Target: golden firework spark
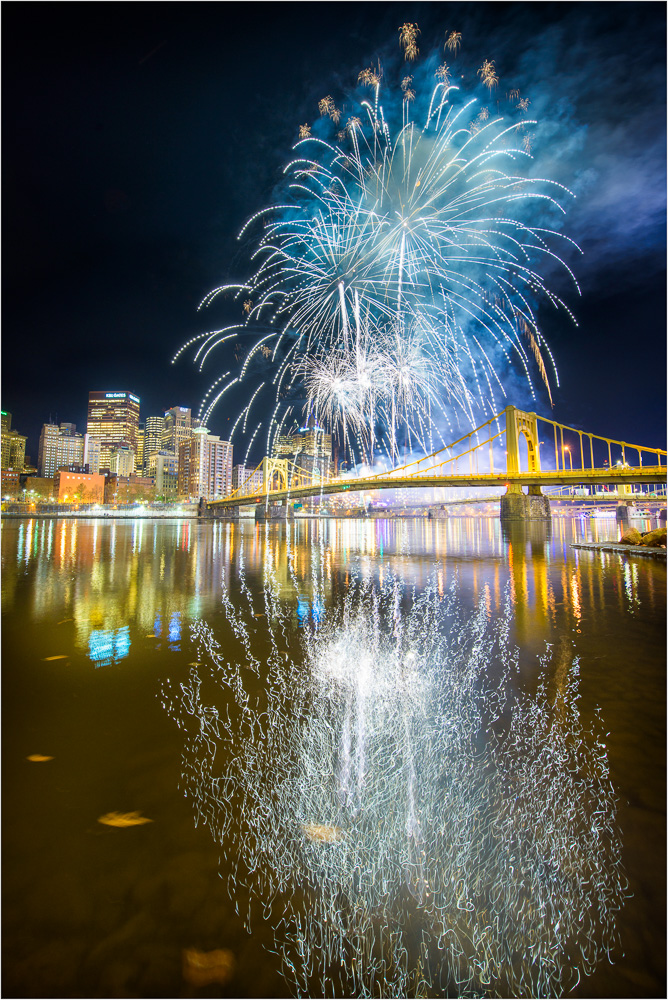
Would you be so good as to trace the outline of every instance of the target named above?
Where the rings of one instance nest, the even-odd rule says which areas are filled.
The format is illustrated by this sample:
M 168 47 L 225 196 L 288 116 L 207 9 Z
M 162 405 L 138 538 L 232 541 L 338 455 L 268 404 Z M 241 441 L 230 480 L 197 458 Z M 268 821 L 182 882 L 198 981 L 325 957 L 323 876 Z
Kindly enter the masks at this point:
M 417 37 L 420 33 L 417 23 L 406 22 L 399 28 L 400 40 L 400 44 L 404 50 L 406 60 L 414 60 L 417 56 L 419 52 L 417 45 Z
M 336 107 L 331 95 L 327 95 L 319 101 L 318 106 L 321 117 L 327 115 L 336 123 L 339 122 L 341 115 L 341 111 Z
M 447 63 L 442 63 L 438 68 L 435 75 L 443 85 L 445 87 L 449 86 L 450 80 L 450 71 Z
M 311 127 L 306 123 L 299 126 L 299 138 L 302 139 L 308 138 L 311 134 Z
M 529 98 L 523 98 L 518 101 L 517 107 L 523 111 L 529 110 L 528 109 L 530 102 Z
M 244 313 L 249 314 L 251 310 L 252 306 L 252 300 L 248 299 L 244 301 L 243 305 Z
M 487 86 L 490 91 L 498 84 L 498 76 L 495 70 L 494 60 L 484 60 L 483 65 L 479 68 L 478 73 L 484 85 Z
M 358 81 L 364 85 L 377 86 L 380 81 L 380 75 L 370 67 L 361 71 L 358 76 Z
M 515 101 L 519 100 L 520 95 L 520 91 L 517 89 L 512 89 L 508 94 L 508 99 L 511 101 Z
M 524 318 L 520 316 L 518 319 L 518 324 L 522 332 L 526 336 L 538 366 L 541 377 L 546 387 L 548 394 L 551 406 L 554 406 L 552 398 L 547 374 L 541 352 L 534 332 Z
M 461 42 L 462 36 L 461 32 L 451 31 L 446 39 L 444 47 L 451 51 L 456 55 L 458 50 L 461 46 Z

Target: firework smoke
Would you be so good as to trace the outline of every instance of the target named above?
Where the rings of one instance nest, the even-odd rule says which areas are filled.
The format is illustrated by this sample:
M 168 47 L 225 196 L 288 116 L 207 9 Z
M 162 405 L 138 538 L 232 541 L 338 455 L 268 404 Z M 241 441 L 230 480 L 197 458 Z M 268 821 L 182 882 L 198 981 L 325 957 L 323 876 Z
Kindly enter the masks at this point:
M 394 93 L 381 93 L 381 66 L 360 71 L 357 91 L 338 107 L 331 94 L 320 99 L 317 126 L 302 125 L 286 175 L 287 197 L 251 218 L 241 234 L 254 242 L 254 273 L 247 282 L 213 289 L 202 306 L 229 292 L 243 303 L 244 322 L 200 335 L 179 351 L 199 341 L 195 357 L 202 367 L 217 345 L 242 336 L 254 337 L 238 372 L 211 385 L 199 416 L 206 420 L 230 384 L 248 387 L 248 401 L 234 427 L 245 427 L 251 405 L 263 406 L 267 454 L 276 436 L 311 416 L 334 432 L 353 459 L 373 463 L 376 451 L 396 462 L 402 446 L 434 450 L 456 425 L 474 426 L 505 406 L 504 381 L 513 362 L 535 400 L 534 371 L 546 386 L 558 376 L 536 318 L 541 301 L 571 312 L 543 280 L 542 272 L 556 261 L 574 278 L 555 250 L 556 241 L 573 243 L 540 222 L 564 210 L 561 202 L 571 194 L 561 185 L 526 173 L 531 160 L 527 98 L 512 90 L 507 112 L 481 105 L 450 84 L 451 70 L 444 63 L 435 70 L 426 93 L 414 74 L 402 76 Z M 404 24 L 399 32 L 405 59 L 417 59 L 417 24 Z M 490 93 L 499 84 L 493 60 L 485 60 L 477 74 Z M 450 31 L 445 46 L 455 57 L 462 35 Z

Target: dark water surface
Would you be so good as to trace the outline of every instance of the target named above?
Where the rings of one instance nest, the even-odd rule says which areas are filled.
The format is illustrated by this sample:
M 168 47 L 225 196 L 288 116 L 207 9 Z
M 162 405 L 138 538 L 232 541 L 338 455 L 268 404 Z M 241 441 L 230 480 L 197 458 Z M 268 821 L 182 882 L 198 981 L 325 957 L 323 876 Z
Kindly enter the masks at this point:
M 3 997 L 278 997 L 291 995 L 274 952 L 278 914 L 254 915 L 250 935 L 243 926 L 249 890 L 227 884 L 235 836 L 219 845 L 201 816 L 196 827 L 186 768 L 185 737 L 164 691 L 182 692 L 200 655 L 189 630 L 194 621 L 205 621 L 224 654 L 234 657 L 239 641 L 229 624 L 236 614 L 261 661 L 267 641 L 266 594 L 283 610 L 282 643 L 293 659 L 299 659 L 302 637 L 342 602 L 353 578 L 381 588 L 394 578 L 420 593 L 429 584 L 439 596 L 453 586 L 463 609 L 486 608 L 490 620 L 501 615 L 506 593 L 510 595 L 512 615 L 510 642 L 519 648 L 518 684 L 535 693 L 539 660 L 549 644 L 556 681 L 562 663 L 579 658 L 579 711 L 585 730 L 600 707 L 618 810 L 623 862 L 631 893 L 617 918 L 621 944 L 571 995 L 583 997 L 665 997 L 665 768 L 666 564 L 660 560 L 572 549 L 570 542 L 618 537 L 615 521 L 555 518 L 551 530 L 540 525 L 503 531 L 498 519 L 454 518 L 444 521 L 298 521 L 294 525 L 179 521 L 24 520 L 2 523 Z M 199 983 L 188 970 L 187 949 L 203 952 L 225 949 L 234 955 L 227 982 Z M 152 820 L 122 828 L 98 822 L 113 811 Z

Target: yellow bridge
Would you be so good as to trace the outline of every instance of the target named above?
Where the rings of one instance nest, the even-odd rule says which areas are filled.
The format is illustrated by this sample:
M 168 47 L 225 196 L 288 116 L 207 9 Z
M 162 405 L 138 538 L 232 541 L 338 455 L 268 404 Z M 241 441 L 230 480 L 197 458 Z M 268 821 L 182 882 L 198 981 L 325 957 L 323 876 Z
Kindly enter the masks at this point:
M 268 506 L 291 500 L 349 492 L 394 489 L 446 487 L 506 487 L 506 497 L 542 498 L 541 486 L 614 485 L 622 492 L 633 484 L 665 484 L 667 480 L 666 451 L 606 438 L 563 425 L 544 417 L 509 406 L 492 418 L 442 449 L 413 462 L 376 475 L 357 478 L 322 478 L 299 467 L 287 459 L 266 458 L 235 493 L 223 499 L 207 501 L 210 509 L 235 507 L 263 502 Z M 263 482 L 252 491 L 247 486 L 261 468 Z M 546 439 L 540 441 L 539 426 Z M 542 462 L 554 467 L 542 469 Z M 525 495 L 522 486 L 529 487 Z

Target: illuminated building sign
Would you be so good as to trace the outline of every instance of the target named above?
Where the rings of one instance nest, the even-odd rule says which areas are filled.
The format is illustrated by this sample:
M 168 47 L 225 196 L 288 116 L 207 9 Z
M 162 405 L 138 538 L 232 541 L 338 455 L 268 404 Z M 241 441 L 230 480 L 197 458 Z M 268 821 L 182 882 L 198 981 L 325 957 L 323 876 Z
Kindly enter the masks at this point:
M 120 392 L 105 392 L 105 398 L 110 399 L 123 399 L 128 398 L 134 402 L 138 403 L 140 402 L 139 398 L 130 393 Z

